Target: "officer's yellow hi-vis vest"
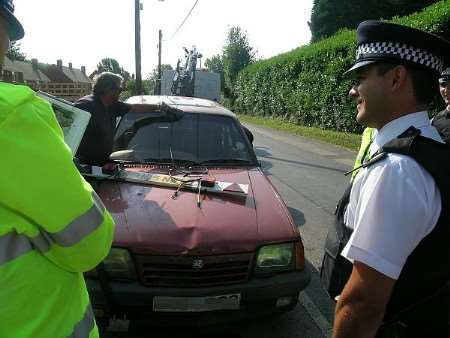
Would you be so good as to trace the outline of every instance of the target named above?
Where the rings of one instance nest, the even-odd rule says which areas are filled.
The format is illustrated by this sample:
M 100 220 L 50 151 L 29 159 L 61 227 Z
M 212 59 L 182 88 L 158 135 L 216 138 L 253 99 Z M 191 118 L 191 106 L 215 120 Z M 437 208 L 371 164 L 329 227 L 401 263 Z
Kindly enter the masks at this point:
M 363 131 L 362 138 L 360 148 L 356 157 L 353 169 L 352 176 L 352 180 L 353 180 L 359 171 L 359 169 L 363 163 L 363 162 L 369 158 L 369 154 L 370 146 L 371 145 L 374 138 L 376 129 L 372 128 L 367 128 Z
M 0 338 L 50 338 L 69 337 L 73 338 L 98 337 L 98 333 L 82 273 L 95 267 L 107 254 L 111 245 L 114 229 L 114 222 L 91 187 L 82 177 L 73 164 L 71 151 L 64 142 L 62 133 L 49 103 L 39 98 L 27 87 L 0 83 Z

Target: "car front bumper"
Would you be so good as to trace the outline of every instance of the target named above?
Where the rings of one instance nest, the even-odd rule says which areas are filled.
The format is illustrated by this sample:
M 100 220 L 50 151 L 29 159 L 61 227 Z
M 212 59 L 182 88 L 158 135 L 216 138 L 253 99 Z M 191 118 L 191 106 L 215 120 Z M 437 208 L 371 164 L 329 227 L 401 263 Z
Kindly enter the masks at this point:
M 105 293 L 98 280 L 92 279 L 86 279 L 87 284 L 93 307 L 98 315 L 107 314 L 125 314 L 130 318 L 138 316 L 140 317 L 154 314 L 169 315 L 169 313 L 154 313 L 153 308 L 153 297 L 157 296 L 174 297 L 203 297 L 236 294 L 241 294 L 239 310 L 221 310 L 191 313 L 190 312 L 176 313 L 177 316 L 197 316 L 210 313 L 221 313 L 220 318 L 225 317 L 229 320 L 245 318 L 254 315 L 285 311 L 294 307 L 298 299 L 298 293 L 306 287 L 310 280 L 310 273 L 306 268 L 301 271 L 287 272 L 269 276 L 259 277 L 252 277 L 247 283 L 203 288 L 168 288 L 146 287 L 136 282 L 127 282 L 109 281 L 109 286 L 112 296 L 113 304 L 105 298 Z M 286 303 L 286 297 L 291 297 L 291 302 Z M 279 299 L 285 299 L 280 304 Z M 226 316 L 221 315 L 226 312 Z

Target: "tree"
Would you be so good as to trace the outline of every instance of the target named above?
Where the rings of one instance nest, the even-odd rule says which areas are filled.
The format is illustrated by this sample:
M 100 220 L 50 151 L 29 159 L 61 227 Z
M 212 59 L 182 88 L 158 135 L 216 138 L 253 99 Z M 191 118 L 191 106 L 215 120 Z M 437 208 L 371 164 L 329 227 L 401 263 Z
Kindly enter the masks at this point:
M 211 57 L 212 58 L 207 58 L 205 62 L 205 66 L 209 71 L 214 72 L 220 74 L 221 82 L 222 91 L 225 85 L 224 74 L 224 69 L 222 57 L 222 56 L 218 54 Z
M 119 65 L 118 61 L 112 58 L 104 58 L 98 63 L 96 72 L 99 74 L 103 72 L 110 72 L 121 75 L 124 79 L 127 82 L 130 78 L 130 74 Z
M 149 93 L 153 93 L 158 94 L 154 91 L 156 91 L 158 80 L 162 80 L 160 79 L 158 79 L 158 67 L 156 67 L 151 73 L 148 79 L 149 81 Z M 169 64 L 161 64 L 161 77 L 164 71 L 165 70 L 173 70 L 172 66 Z
M 439 1 L 439 0 L 339 0 L 314 0 L 310 22 L 308 22 L 312 35 L 311 41 L 314 42 L 326 37 L 331 36 L 340 29 L 345 28 L 355 29 L 361 21 L 372 19 L 389 19 L 395 16 L 404 16 L 418 11 Z
M 230 28 L 225 46 L 223 48 L 222 60 L 223 64 L 223 69 L 225 84 L 224 93 L 233 100 L 233 88 L 240 71 L 247 66 L 255 61 L 255 55 L 256 53 L 250 45 L 246 35 L 238 25 Z
M 21 61 L 25 61 L 26 59 L 26 54 L 22 53 L 20 49 L 21 46 L 19 42 L 18 44 L 17 41 L 12 41 L 6 55 L 10 60 L 15 61 L 13 60 Z
M 148 78 L 143 81 L 143 89 L 144 95 L 150 95 L 154 94 L 158 77 L 158 68 L 156 67 L 150 74 Z M 130 97 L 135 93 L 135 78 L 125 81 L 126 90 L 121 93 L 120 99 L 124 101 L 125 100 Z M 173 70 L 172 66 L 169 64 L 162 64 L 161 67 L 162 71 L 167 70 Z
M 221 55 L 218 54 L 211 57 L 212 58 L 207 58 L 205 62 L 205 67 L 210 71 L 218 73 L 223 73 L 223 61 Z

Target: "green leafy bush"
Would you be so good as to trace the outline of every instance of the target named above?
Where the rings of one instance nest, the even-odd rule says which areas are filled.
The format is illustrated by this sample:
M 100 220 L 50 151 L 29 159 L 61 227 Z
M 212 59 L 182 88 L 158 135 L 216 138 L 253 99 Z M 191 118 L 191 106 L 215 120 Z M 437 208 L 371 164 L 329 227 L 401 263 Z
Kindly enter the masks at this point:
M 343 30 L 331 37 L 260 62 L 254 63 L 240 72 L 235 87 L 236 99 L 232 108 L 239 113 L 267 117 L 276 117 L 291 122 L 302 125 L 349 132 L 360 132 L 362 127 L 355 122 L 355 105 L 347 95 L 351 85 L 349 79 L 344 78 L 342 74 L 350 67 L 354 60 L 356 49 L 356 34 L 354 30 Z M 406 17 L 394 18 L 392 22 L 414 27 L 443 36 L 450 39 L 450 1 L 445 0 L 426 8 L 424 11 Z M 435 102 L 434 110 L 441 108 L 441 102 Z

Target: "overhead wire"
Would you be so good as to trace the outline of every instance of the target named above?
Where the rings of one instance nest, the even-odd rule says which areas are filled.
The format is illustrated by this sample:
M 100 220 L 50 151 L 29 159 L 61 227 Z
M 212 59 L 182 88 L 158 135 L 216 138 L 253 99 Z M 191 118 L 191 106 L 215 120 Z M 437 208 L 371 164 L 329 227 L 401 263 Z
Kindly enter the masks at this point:
M 193 11 L 194 9 L 197 5 L 199 1 L 200 0 L 196 0 L 190 11 L 188 13 L 184 19 L 172 35 L 169 39 L 163 40 L 165 42 L 169 41 L 175 37 L 177 33 L 178 33 L 189 17 Z

